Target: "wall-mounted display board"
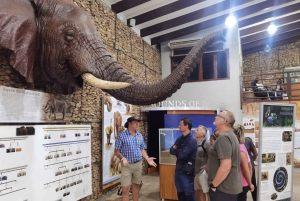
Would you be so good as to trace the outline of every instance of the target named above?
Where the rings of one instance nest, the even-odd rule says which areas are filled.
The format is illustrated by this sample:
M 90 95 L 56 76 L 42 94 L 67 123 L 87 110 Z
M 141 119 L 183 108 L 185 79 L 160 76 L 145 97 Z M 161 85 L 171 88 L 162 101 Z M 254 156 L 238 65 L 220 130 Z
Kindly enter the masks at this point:
M 114 155 L 115 142 L 117 135 L 125 129 L 124 125 L 128 117 L 132 116 L 132 106 L 116 99 L 106 94 L 103 98 L 103 121 L 102 131 L 103 135 L 102 137 L 103 141 L 102 147 L 103 147 L 102 151 L 103 165 L 102 171 L 103 179 L 102 177 L 103 185 L 103 189 L 105 189 L 112 185 L 119 182 L 121 171 L 121 162 L 119 158 Z
M 252 138 L 252 139 L 257 149 L 259 147 L 260 133 L 260 120 L 259 122 L 260 114 L 260 102 L 255 102 L 253 103 L 243 103 L 242 107 L 243 115 L 243 124 L 245 128 L 245 136 L 248 137 Z M 294 163 L 294 167 L 300 167 L 300 106 L 300 101 L 281 101 L 275 103 L 286 104 L 294 104 L 299 107 L 295 107 L 295 124 L 294 143 L 293 141 L 294 147 L 294 154 L 293 159 Z M 257 151 L 260 153 L 260 150 Z
M 260 135 L 259 142 L 259 149 L 258 184 L 258 200 L 270 201 L 275 200 L 281 200 L 288 201 L 292 200 L 293 180 L 293 169 L 294 147 L 295 115 L 296 107 L 292 104 L 276 104 L 260 103 L 260 127 L 259 131 Z
M 91 127 L 87 125 L 73 126 L 75 125 L 37 125 L 33 126 L 0 126 L 0 200 L 7 201 L 11 200 L 16 201 L 73 201 L 78 200 L 92 194 L 91 159 Z
M 36 122 L 66 122 L 69 118 L 71 114 L 70 109 L 70 104 L 67 100 L 67 96 L 50 94 L 41 92 L 21 89 L 3 86 L 0 86 L 0 122 L 6 123 L 11 122 L 15 123 L 18 122 L 27 122 L 31 123 Z

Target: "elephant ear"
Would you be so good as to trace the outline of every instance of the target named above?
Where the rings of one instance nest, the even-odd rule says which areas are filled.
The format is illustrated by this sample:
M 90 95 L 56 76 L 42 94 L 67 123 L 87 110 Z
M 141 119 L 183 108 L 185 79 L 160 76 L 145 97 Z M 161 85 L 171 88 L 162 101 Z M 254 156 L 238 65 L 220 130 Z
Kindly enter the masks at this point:
M 33 83 L 33 71 L 35 50 L 36 46 L 37 34 L 37 28 L 35 20 L 35 15 L 34 10 L 29 1 L 23 0 L 1 0 L 0 13 L 0 47 L 3 47 L 12 51 L 9 59 L 10 63 L 20 74 L 26 78 L 27 82 Z

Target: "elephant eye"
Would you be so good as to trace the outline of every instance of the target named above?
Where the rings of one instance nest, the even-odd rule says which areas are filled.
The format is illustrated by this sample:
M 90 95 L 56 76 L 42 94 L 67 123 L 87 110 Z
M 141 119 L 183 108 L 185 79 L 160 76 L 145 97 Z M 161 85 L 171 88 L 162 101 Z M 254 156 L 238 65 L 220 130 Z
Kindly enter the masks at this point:
M 72 31 L 68 31 L 65 36 L 65 40 L 69 42 L 73 40 L 74 38 L 74 32 Z

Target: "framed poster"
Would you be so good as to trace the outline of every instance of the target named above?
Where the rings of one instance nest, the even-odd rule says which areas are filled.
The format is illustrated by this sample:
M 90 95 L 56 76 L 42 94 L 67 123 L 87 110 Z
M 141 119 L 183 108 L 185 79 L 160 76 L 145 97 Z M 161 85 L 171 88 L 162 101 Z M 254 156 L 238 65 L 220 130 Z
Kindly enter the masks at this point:
M 260 125 L 259 133 L 260 133 L 259 145 L 258 178 L 258 200 L 270 201 L 275 200 L 283 200 L 287 201 L 292 200 L 293 183 L 294 151 L 295 115 L 295 110 L 296 108 L 294 104 L 278 104 L 260 103 L 260 120 L 259 118 Z

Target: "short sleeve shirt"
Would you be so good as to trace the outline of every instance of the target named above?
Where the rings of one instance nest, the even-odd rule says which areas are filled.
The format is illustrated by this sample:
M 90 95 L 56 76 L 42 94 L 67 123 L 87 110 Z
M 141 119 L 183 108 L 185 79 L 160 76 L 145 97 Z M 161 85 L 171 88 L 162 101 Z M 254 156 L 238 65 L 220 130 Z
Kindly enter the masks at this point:
M 228 175 L 223 182 L 219 185 L 218 190 L 224 193 L 229 194 L 236 195 L 242 192 L 242 182 L 240 170 L 240 148 L 239 143 L 235 135 L 232 130 L 229 130 L 219 135 L 219 136 L 215 142 L 211 147 L 208 153 L 209 157 L 208 164 L 209 171 L 208 172 L 208 180 L 209 184 L 212 182 L 217 172 L 220 165 L 220 159 L 231 159 L 231 167 L 230 171 Z
M 115 143 L 115 150 L 119 150 L 122 155 L 130 162 L 128 163 L 134 163 L 141 160 L 142 159 L 142 155 L 141 150 L 145 150 L 147 148 L 146 147 L 142 134 L 136 131 L 136 132 L 135 136 L 132 136 L 127 129 L 126 131 L 121 132 L 118 136 Z
M 195 173 L 198 174 L 203 170 L 207 163 L 208 157 L 209 156 L 205 154 L 205 153 L 201 145 L 204 142 L 202 141 L 198 143 L 197 155 L 195 161 Z M 203 146 L 205 149 L 207 154 L 208 154 L 208 152 L 210 148 L 210 144 L 207 140 L 203 145 Z

